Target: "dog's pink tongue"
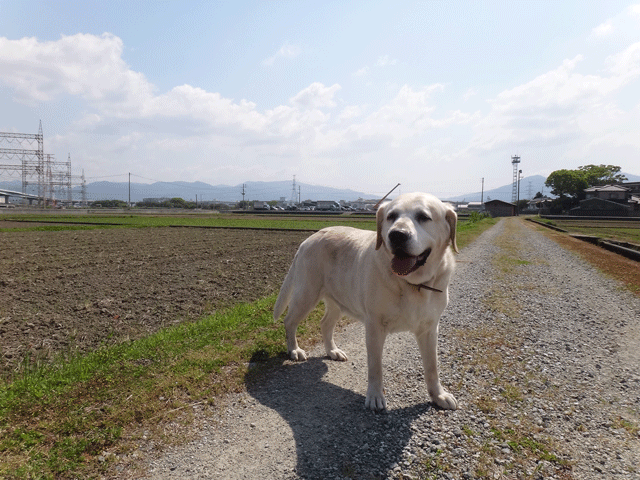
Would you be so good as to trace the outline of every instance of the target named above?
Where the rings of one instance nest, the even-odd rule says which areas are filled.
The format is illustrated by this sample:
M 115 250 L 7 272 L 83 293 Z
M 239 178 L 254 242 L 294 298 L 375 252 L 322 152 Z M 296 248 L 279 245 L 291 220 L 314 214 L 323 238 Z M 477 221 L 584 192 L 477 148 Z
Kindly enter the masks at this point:
M 404 257 L 400 257 L 397 256 L 393 257 L 391 266 L 394 273 L 398 275 L 403 276 L 407 275 L 412 272 L 417 262 L 417 257 L 412 256 Z

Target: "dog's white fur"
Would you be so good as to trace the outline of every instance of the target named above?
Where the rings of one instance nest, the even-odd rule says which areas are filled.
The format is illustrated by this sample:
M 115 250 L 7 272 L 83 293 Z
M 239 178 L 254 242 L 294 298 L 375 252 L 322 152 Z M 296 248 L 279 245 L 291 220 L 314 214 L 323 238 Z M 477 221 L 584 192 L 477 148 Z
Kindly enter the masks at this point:
M 380 207 L 377 212 L 377 233 L 348 227 L 328 227 L 314 234 L 301 244 L 281 288 L 274 310 L 274 318 L 278 320 L 288 305 L 288 311 L 284 321 L 290 358 L 298 361 L 307 360 L 306 353 L 298 345 L 295 334 L 298 325 L 322 299 L 325 303 L 325 313 L 321 321 L 321 330 L 327 355 L 334 360 L 347 361 L 347 355 L 336 346 L 333 337 L 334 327 L 343 314 L 362 321 L 365 325 L 368 368 L 368 387 L 365 406 L 374 410 L 382 410 L 386 408 L 382 379 L 382 355 L 385 338 L 389 333 L 408 330 L 414 333 L 422 356 L 426 383 L 432 401 L 442 408 L 457 409 L 457 400 L 440 384 L 437 367 L 437 340 L 439 319 L 448 302 L 448 284 L 454 269 L 455 261 L 450 246 L 456 251 L 456 214 L 452 207 L 429 194 L 415 193 L 402 195 Z M 418 256 L 431 249 L 424 265 L 404 276 L 394 273 L 391 262 L 398 249 L 405 250 L 401 255 Z M 420 283 L 443 291 L 441 293 L 419 288 Z M 405 240 L 402 247 L 398 247 L 398 236 Z

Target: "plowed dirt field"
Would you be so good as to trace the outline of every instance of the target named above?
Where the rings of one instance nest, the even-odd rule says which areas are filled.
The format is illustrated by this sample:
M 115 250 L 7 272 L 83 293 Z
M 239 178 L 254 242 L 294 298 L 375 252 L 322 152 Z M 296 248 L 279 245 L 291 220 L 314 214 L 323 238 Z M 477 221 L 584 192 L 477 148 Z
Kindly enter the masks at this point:
M 119 228 L 79 231 L 60 231 L 0 232 L 0 378 L 7 378 L 24 364 L 25 359 L 48 361 L 57 355 L 88 351 L 104 343 L 112 343 L 143 336 L 175 323 L 194 320 L 206 314 L 238 302 L 249 302 L 277 291 L 299 244 L 308 236 L 309 232 L 287 232 L 186 228 Z

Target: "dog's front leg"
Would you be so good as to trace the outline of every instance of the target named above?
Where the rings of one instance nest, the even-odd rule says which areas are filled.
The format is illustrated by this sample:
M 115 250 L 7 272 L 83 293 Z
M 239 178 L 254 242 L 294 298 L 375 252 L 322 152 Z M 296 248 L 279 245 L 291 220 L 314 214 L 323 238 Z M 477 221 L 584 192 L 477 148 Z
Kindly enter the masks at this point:
M 423 363 L 425 379 L 427 384 L 428 391 L 433 402 L 443 409 L 457 409 L 458 405 L 457 401 L 454 396 L 446 391 L 442 386 L 439 380 L 438 369 L 437 343 L 438 331 L 438 325 L 435 321 L 432 327 L 424 330 L 415 334 L 418 343 Z
M 386 336 L 386 332 L 379 322 L 375 324 L 376 320 L 370 320 L 366 325 L 366 342 L 368 370 L 368 386 L 365 404 L 365 408 L 369 408 L 373 410 L 382 410 L 386 409 L 386 401 L 384 395 L 382 376 L 382 359 L 383 347 Z

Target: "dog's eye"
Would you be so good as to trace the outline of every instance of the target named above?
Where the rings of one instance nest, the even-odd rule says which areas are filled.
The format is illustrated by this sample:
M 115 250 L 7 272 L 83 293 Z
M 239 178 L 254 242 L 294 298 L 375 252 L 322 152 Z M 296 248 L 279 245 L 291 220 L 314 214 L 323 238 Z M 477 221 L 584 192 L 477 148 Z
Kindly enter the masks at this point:
M 416 216 L 417 221 L 420 222 L 426 222 L 431 220 L 430 216 L 428 215 L 424 212 L 419 212 Z
M 387 216 L 387 220 L 391 222 L 394 222 L 396 219 L 397 221 L 398 216 L 397 212 L 390 212 Z

